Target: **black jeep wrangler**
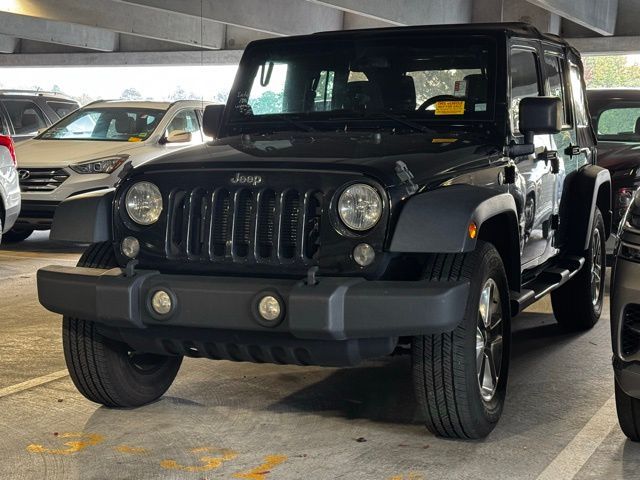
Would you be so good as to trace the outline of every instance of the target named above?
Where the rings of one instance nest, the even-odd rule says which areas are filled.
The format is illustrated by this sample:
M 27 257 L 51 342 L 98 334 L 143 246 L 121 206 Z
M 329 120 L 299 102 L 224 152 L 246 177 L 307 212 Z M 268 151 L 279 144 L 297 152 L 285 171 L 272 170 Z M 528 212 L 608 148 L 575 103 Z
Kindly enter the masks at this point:
M 39 300 L 47 309 L 63 315 L 64 351 L 72 380 L 87 399 L 112 407 L 133 407 L 158 399 L 172 383 L 184 356 L 285 364 L 343 366 L 410 348 L 416 396 L 429 430 L 441 436 L 467 438 L 485 437 L 495 426 L 503 409 L 509 361 L 511 317 L 550 292 L 555 315 L 561 326 L 577 330 L 591 328 L 602 314 L 606 241 L 611 229 L 610 173 L 595 165 L 595 142 L 585 101 L 579 53 L 562 41 L 521 23 L 417 27 L 335 32 L 254 42 L 246 49 L 226 107 L 208 107 L 203 123 L 217 141 L 167 156 L 127 172 L 115 190 L 74 197 L 57 208 L 52 235 L 53 239 L 92 243 L 76 268 L 53 266 L 38 271 Z

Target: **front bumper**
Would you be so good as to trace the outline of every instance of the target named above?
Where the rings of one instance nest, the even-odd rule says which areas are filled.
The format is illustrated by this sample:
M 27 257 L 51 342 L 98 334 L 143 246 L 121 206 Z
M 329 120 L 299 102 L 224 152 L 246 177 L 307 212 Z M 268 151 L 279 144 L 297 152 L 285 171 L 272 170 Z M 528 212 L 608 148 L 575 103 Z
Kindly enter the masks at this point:
M 308 285 L 302 280 L 171 275 L 141 270 L 129 277 L 119 268 L 107 270 L 90 268 L 51 266 L 38 270 L 38 292 L 40 303 L 49 310 L 66 316 L 93 321 L 117 331 L 124 340 L 133 343 L 148 336 L 156 346 L 167 340 L 171 343 L 178 337 L 181 342 L 177 353 L 188 354 L 189 346 L 206 337 L 216 344 L 223 338 L 235 345 L 236 353 L 266 344 L 296 349 L 323 345 L 335 350 L 352 349 L 355 342 L 372 353 L 385 354 L 393 350 L 398 337 L 440 333 L 453 330 L 463 318 L 469 291 L 469 282 L 383 281 L 368 281 L 362 278 L 320 277 L 316 285 Z M 257 317 L 256 304 L 266 293 L 280 297 L 284 306 L 284 316 L 278 325 L 267 326 Z M 150 306 L 150 298 L 159 288 L 169 292 L 174 300 L 172 313 L 162 317 L 155 314 Z M 315 360 L 311 354 L 308 363 L 331 364 L 344 363 L 321 356 L 323 360 Z M 198 356 L 208 356 L 205 345 L 194 349 Z M 371 342 L 378 343 L 380 348 L 373 348 Z M 228 350 L 223 358 L 233 357 Z
M 625 313 L 628 309 L 640 304 L 640 263 L 635 262 L 618 257 L 613 272 L 611 298 L 611 325 L 613 352 L 613 364 L 616 380 L 622 389 L 630 396 L 640 399 L 640 352 L 628 356 L 624 354 L 624 348 L 625 336 L 630 335 L 629 331 L 623 327 L 625 322 Z
M 22 208 L 19 216 L 15 223 L 16 227 L 39 229 L 42 230 L 50 229 L 53 221 L 54 214 L 59 202 L 24 200 L 22 202 Z

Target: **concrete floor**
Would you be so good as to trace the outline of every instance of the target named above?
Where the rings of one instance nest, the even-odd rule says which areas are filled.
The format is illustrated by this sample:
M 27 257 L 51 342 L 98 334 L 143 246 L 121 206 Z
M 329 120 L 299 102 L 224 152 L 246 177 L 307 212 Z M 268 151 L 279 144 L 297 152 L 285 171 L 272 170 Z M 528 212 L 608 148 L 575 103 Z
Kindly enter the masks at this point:
M 0 248 L 0 453 L 0 478 L 5 479 L 274 479 L 370 479 L 375 480 L 486 479 L 640 478 L 640 446 L 627 442 L 618 427 L 614 411 L 608 314 L 592 331 L 577 336 L 560 333 L 545 301 L 516 320 L 507 405 L 502 420 L 487 440 L 476 442 L 449 441 L 434 438 L 422 427 L 412 392 L 408 357 L 396 357 L 345 370 L 245 364 L 187 359 L 169 393 L 157 403 L 136 410 L 115 411 L 91 403 L 77 393 L 66 373 L 61 349 L 59 317 L 44 310 L 36 300 L 35 269 L 51 263 L 70 265 L 78 259 L 80 251 L 49 243 L 43 233 L 19 245 Z

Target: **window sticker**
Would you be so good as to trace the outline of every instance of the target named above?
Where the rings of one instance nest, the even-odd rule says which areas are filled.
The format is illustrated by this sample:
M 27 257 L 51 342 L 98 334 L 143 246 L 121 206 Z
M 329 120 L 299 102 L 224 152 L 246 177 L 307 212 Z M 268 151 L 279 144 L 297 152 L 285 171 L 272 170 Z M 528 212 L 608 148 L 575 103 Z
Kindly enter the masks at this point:
M 128 142 L 141 142 L 142 140 L 141 138 L 137 137 L 129 137 Z
M 455 82 L 454 89 L 454 96 L 459 97 L 466 97 L 467 81 L 465 80 L 459 80 Z
M 475 105 L 475 111 L 478 112 L 485 112 L 487 109 L 487 104 L 485 103 L 479 103 Z
M 435 115 L 463 115 L 465 110 L 465 101 L 440 101 L 435 104 Z
M 446 144 L 453 143 L 457 141 L 457 139 L 453 138 L 433 138 L 432 141 L 433 144 Z

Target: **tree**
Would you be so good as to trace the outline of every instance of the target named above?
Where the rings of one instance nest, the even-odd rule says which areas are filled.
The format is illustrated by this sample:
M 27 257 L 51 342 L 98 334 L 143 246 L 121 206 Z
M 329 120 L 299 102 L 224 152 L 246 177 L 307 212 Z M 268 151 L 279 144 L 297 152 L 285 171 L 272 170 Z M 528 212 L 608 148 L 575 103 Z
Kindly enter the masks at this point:
M 628 56 L 616 55 L 618 56 L 593 56 L 584 58 L 585 76 L 586 85 L 590 88 L 634 87 L 640 87 L 640 67 L 628 61 Z
M 143 98 L 141 94 L 137 89 L 133 88 L 127 88 L 122 92 L 121 97 L 122 99 L 127 100 L 142 100 L 142 97 Z

